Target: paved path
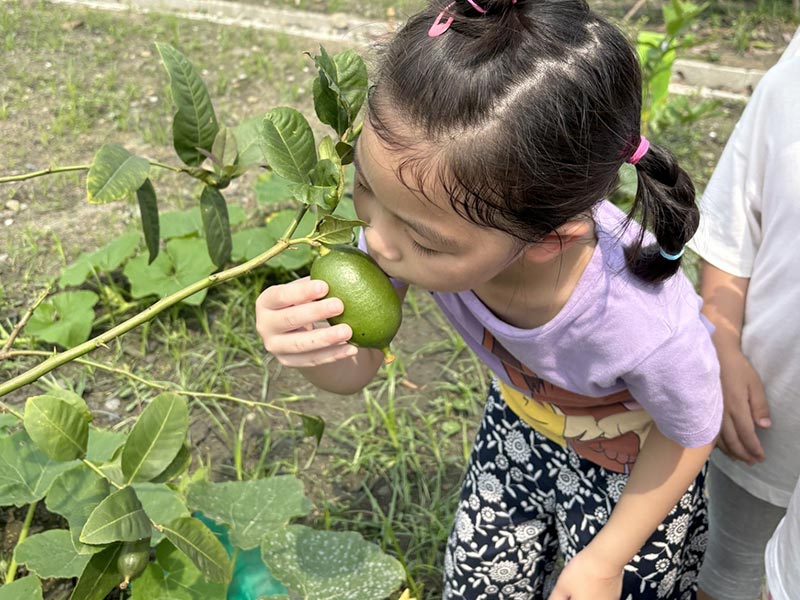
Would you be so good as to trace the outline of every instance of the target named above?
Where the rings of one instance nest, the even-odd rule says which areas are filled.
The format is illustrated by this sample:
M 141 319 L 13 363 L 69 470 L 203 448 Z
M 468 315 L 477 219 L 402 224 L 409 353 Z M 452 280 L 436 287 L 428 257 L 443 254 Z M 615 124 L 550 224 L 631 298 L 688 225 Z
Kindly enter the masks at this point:
M 389 21 L 367 20 L 354 15 L 339 13 L 329 14 L 273 7 L 223 0 L 50 0 L 55 3 L 78 5 L 101 10 L 144 13 L 152 12 L 169 14 L 192 20 L 201 20 L 225 25 L 255 28 L 318 40 L 322 42 L 335 41 L 366 44 L 389 31 Z M 678 94 L 746 101 L 758 81 L 763 74 L 761 70 L 730 67 L 690 60 L 678 60 L 675 64 L 671 92 Z

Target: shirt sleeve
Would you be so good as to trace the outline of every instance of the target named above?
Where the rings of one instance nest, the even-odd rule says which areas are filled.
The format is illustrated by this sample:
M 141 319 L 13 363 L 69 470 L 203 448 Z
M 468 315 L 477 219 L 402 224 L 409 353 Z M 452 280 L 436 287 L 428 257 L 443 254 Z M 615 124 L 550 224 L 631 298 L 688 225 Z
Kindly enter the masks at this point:
M 632 396 L 650 415 L 660 431 L 667 437 L 685 447 L 698 447 L 712 442 L 719 432 L 722 419 L 722 394 L 717 357 L 708 330 L 701 319 L 697 319 L 690 327 L 683 327 L 657 348 L 623 378 Z
M 739 277 L 750 277 L 761 238 L 761 218 L 759 202 L 763 185 L 765 161 L 765 146 L 761 137 L 765 105 L 764 98 L 768 91 L 762 80 L 731 135 L 726 145 L 700 202 L 700 224 L 697 232 L 688 245 L 705 260 L 724 271 Z

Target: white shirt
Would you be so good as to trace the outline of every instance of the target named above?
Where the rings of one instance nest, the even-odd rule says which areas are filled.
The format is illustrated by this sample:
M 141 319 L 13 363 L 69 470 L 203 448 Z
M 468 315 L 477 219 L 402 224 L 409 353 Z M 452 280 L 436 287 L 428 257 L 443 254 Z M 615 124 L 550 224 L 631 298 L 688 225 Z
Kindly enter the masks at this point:
M 767 585 L 773 600 L 797 600 L 800 596 L 800 480 L 799 480 L 784 518 L 779 525 L 769 542 L 766 549 L 765 558 Z
M 731 274 L 749 279 L 742 336 L 742 349 L 762 379 L 770 409 L 772 425 L 768 430 L 756 428 L 767 458 L 764 462 L 751 467 L 742 462 L 730 459 L 718 450 L 713 453 L 712 461 L 734 481 L 755 496 L 778 506 L 787 506 L 800 472 L 800 32 L 799 28 L 779 63 L 770 69 L 759 83 L 729 140 L 701 201 L 701 226 L 689 246 L 711 264 Z

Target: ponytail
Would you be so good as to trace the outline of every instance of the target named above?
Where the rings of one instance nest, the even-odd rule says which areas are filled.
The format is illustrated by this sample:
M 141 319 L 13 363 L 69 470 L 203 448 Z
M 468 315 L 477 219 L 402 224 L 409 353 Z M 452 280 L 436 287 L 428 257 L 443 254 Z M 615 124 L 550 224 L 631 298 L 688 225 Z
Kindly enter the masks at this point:
M 629 217 L 637 215 L 642 228 L 641 233 L 633 245 L 626 248 L 626 258 L 628 266 L 635 275 L 646 282 L 657 283 L 665 280 L 677 272 L 680 265 L 680 257 L 687 242 L 691 239 L 698 227 L 700 214 L 696 203 L 694 186 L 688 174 L 679 167 L 673 154 L 665 148 L 651 144 L 648 152 L 635 164 L 638 183 L 637 192 Z M 644 246 L 644 235 L 649 230 L 656 237 L 656 243 Z

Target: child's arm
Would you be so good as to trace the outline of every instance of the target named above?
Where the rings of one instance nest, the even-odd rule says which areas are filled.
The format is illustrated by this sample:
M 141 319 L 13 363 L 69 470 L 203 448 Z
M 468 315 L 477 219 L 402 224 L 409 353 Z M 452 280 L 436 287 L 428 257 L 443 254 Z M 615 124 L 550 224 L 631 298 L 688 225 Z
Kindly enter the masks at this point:
M 713 444 L 686 449 L 663 435 L 654 425 L 646 439 L 624 491 L 606 524 L 589 544 L 569 562 L 559 578 L 550 600 L 618 600 L 621 592 L 623 568 L 640 549 L 678 501 L 698 474 L 713 448 Z
M 749 279 L 732 275 L 704 261 L 701 274 L 701 292 L 704 302 L 703 312 L 716 328 L 712 337 L 720 362 L 724 404 L 724 414 L 718 446 L 728 455 L 751 464 L 765 460 L 765 456 L 754 426 L 770 427 L 769 410 L 760 377 L 741 351 L 741 333 L 743 324 L 745 302 Z
M 304 278 L 287 284 L 271 286 L 260 295 L 256 303 L 256 315 L 257 329 L 268 352 L 272 353 L 282 365 L 299 369 L 308 380 L 318 387 L 335 393 L 346 394 L 357 392 L 369 383 L 383 362 L 384 354 L 379 350 L 356 347 L 347 343 L 353 332 L 347 324 L 329 326 L 324 321 L 329 318 L 341 314 L 344 309 L 342 302 L 337 298 L 324 298 L 328 291 L 326 282 Z

